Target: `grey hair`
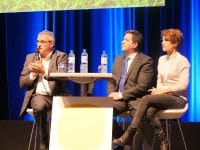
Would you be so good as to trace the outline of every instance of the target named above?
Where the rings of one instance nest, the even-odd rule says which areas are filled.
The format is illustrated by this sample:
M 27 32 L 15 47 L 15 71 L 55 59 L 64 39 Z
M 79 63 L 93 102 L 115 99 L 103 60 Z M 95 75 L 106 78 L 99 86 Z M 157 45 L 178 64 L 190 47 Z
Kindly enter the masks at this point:
M 39 32 L 38 36 L 43 35 L 48 35 L 51 39 L 54 44 L 55 42 L 55 37 L 53 32 L 46 30 L 42 30 L 44 31 Z

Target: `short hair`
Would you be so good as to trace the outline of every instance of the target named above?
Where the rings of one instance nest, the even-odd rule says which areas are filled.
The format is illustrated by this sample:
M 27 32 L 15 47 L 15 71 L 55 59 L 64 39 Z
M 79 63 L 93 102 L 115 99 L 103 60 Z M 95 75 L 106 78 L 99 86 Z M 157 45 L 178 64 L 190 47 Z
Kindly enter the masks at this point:
M 44 30 L 40 32 L 39 31 L 38 36 L 43 35 L 48 35 L 51 39 L 52 42 L 55 43 L 55 37 L 53 32 L 46 30 Z
M 173 44 L 177 44 L 177 48 L 178 50 L 180 46 L 183 41 L 183 34 L 179 29 L 175 29 L 171 28 L 172 29 L 165 29 L 161 31 L 161 36 L 162 38 L 165 37 L 165 39 L 169 41 Z
M 128 30 L 124 32 L 126 33 L 124 34 L 129 34 L 127 33 L 132 34 L 132 40 L 133 42 L 137 42 L 138 44 L 138 49 L 140 49 L 142 41 L 143 41 L 143 37 L 141 33 L 139 31 L 135 30 Z

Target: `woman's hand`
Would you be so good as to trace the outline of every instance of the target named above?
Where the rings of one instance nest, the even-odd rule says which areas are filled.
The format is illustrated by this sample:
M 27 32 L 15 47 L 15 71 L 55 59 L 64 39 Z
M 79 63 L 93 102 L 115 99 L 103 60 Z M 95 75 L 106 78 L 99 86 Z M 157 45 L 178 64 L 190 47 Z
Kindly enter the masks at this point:
M 166 94 L 171 92 L 171 90 L 167 89 L 162 90 L 157 88 L 153 88 L 147 91 L 151 92 L 151 95 Z

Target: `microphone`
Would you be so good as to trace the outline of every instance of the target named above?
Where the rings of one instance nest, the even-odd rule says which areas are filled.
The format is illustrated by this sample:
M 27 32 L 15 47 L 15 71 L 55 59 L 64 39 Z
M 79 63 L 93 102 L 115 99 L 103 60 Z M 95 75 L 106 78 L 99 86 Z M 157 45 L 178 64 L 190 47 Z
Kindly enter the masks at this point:
M 41 59 L 41 57 L 39 51 L 40 47 L 39 46 L 36 50 L 36 61 L 40 61 Z

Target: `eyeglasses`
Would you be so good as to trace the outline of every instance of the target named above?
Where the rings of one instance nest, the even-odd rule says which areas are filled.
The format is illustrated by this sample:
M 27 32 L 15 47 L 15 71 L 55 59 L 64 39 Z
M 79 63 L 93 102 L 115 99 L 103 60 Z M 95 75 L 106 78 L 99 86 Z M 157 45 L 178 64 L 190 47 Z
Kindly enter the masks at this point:
M 48 41 L 40 40 L 42 41 L 38 40 L 35 42 L 45 44 L 49 42 L 53 42 L 52 41 Z

